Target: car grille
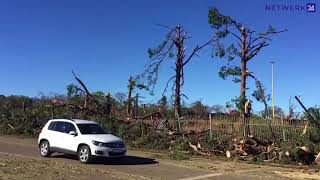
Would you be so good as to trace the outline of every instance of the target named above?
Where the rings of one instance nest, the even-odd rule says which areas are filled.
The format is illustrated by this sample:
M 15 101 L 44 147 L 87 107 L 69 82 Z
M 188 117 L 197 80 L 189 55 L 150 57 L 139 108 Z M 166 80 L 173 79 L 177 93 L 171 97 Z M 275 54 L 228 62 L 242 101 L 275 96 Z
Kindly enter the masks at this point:
M 103 143 L 104 148 L 105 147 L 114 148 L 124 148 L 125 146 L 126 145 L 122 142 L 113 142 L 111 143 Z
M 108 152 L 109 156 L 124 156 L 125 155 L 125 151 L 121 152 Z

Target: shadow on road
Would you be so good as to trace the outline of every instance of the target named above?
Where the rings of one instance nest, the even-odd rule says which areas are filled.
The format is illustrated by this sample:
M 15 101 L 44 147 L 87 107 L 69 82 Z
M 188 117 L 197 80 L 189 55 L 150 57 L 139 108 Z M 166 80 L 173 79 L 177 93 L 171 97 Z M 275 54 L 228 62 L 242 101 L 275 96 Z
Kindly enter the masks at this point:
M 125 157 L 107 158 L 95 158 L 91 164 L 104 165 L 141 165 L 152 164 L 156 164 L 160 162 L 155 161 L 155 159 L 143 157 L 133 156 L 125 156 Z M 78 156 L 63 154 L 54 154 L 53 153 L 52 158 L 63 158 L 73 160 L 78 160 L 77 157 Z
M 112 158 L 96 159 L 94 163 L 98 164 L 111 165 L 139 165 L 150 164 L 154 164 L 158 163 L 158 162 L 151 158 L 142 157 L 132 156 L 126 156 L 124 157 Z

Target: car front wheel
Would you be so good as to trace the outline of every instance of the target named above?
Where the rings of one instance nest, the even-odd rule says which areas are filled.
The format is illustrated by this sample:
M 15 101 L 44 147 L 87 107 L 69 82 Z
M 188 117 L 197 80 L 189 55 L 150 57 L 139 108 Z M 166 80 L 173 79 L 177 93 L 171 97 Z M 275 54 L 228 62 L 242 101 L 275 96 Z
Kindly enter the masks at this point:
M 41 156 L 46 157 L 50 156 L 51 152 L 50 151 L 50 145 L 48 141 L 42 141 L 40 144 L 39 149 L 40 147 L 40 152 Z
M 87 145 L 80 147 L 78 151 L 78 158 L 81 163 L 85 163 L 86 164 L 90 163 L 91 159 L 91 152 L 89 146 L 85 146 Z

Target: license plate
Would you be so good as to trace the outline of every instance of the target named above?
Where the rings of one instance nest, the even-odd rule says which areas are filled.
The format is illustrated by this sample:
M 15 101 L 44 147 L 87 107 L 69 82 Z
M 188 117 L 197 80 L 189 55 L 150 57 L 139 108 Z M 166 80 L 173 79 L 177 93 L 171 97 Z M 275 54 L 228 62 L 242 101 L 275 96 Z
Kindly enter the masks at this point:
M 119 153 L 124 151 L 121 149 L 112 149 L 112 152 Z

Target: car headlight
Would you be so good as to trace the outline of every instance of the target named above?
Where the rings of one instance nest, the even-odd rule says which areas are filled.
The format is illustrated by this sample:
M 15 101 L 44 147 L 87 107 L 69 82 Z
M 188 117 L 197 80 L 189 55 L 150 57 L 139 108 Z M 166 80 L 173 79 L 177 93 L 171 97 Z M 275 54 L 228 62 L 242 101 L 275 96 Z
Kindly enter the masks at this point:
M 102 147 L 103 147 L 103 143 L 98 141 L 94 141 L 93 139 L 92 143 L 97 146 Z

